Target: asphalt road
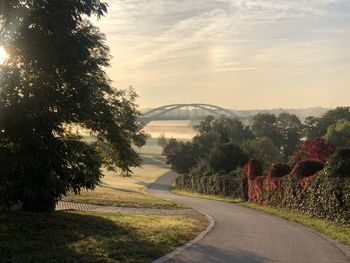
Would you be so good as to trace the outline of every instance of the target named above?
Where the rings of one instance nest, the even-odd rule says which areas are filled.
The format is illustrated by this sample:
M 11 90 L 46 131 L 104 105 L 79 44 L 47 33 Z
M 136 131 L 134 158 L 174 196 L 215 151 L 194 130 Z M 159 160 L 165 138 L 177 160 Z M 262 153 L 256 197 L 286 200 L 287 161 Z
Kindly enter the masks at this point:
M 194 245 L 180 253 L 168 261 L 172 263 L 209 262 L 238 262 L 247 263 L 258 262 L 325 263 L 350 262 L 350 257 L 347 256 L 348 252 L 348 247 L 339 248 L 335 243 L 328 240 L 324 237 L 307 228 L 270 215 L 262 213 L 234 204 L 197 198 L 186 197 L 175 195 L 169 192 L 169 187 L 177 175 L 173 172 L 169 172 L 158 179 L 149 189 L 150 194 L 167 198 L 184 203 L 189 206 L 202 211 L 212 216 L 215 220 L 215 226 L 204 238 Z

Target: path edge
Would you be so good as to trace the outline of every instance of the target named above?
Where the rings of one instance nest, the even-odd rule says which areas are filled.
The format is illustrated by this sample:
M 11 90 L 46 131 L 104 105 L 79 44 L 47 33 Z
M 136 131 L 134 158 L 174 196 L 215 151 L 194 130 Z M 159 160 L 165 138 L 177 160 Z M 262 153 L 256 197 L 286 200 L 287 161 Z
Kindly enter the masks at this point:
M 195 210 L 207 217 L 208 221 L 209 219 L 209 224 L 207 228 L 203 231 L 196 237 L 188 242 L 182 246 L 177 248 L 173 251 L 156 260 L 155 260 L 151 263 L 161 263 L 166 262 L 180 253 L 184 251 L 192 246 L 201 240 L 212 230 L 215 225 L 215 221 L 213 217 L 206 213 L 202 211 L 195 209 L 193 210 Z
M 350 246 L 345 244 L 344 244 L 337 239 L 333 239 L 332 237 L 328 236 L 325 234 L 316 230 L 309 226 L 293 221 L 287 219 L 280 216 L 271 214 L 267 212 L 253 208 L 246 206 L 242 205 L 238 203 L 237 205 L 241 207 L 246 209 L 255 211 L 255 212 L 273 217 L 287 222 L 305 230 L 306 231 L 310 232 L 324 239 L 328 242 L 333 246 L 339 250 L 347 257 L 350 259 Z

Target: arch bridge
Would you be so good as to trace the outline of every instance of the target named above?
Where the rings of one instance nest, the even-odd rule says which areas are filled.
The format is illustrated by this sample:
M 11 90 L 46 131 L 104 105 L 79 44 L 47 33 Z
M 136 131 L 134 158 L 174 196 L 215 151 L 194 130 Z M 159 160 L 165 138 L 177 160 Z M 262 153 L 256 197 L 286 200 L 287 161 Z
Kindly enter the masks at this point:
M 152 121 L 157 120 L 165 120 L 184 119 L 178 116 L 174 115 L 171 117 L 166 117 L 170 114 L 167 114 L 178 110 L 185 109 L 194 109 L 194 113 L 191 117 L 189 113 L 187 118 L 192 119 L 202 119 L 206 116 L 210 115 L 217 116 L 225 115 L 232 118 L 238 118 L 232 111 L 215 105 L 199 103 L 192 103 L 190 104 L 172 104 L 159 107 L 148 111 L 144 113 L 141 117 L 141 122 L 143 126 L 145 126 Z M 202 114 L 197 114 L 195 113 L 202 110 Z

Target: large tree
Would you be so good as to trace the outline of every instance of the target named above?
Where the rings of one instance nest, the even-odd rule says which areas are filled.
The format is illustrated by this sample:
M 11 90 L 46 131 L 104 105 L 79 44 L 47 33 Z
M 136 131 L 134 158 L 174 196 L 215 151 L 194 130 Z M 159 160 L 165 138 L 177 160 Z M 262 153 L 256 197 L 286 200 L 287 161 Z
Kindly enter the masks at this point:
M 328 111 L 319 118 L 311 117 L 306 118 L 305 123 L 305 130 L 304 128 L 305 136 L 309 139 L 311 139 L 324 136 L 327 132 L 328 128 L 332 125 L 334 125 L 340 120 L 345 120 L 350 121 L 350 107 L 338 107 L 336 108 Z
M 342 119 L 343 120 L 339 120 L 336 124 L 330 126 L 327 131 L 325 138 L 327 142 L 332 144 L 337 147 L 349 147 L 350 145 L 350 121 Z
M 282 161 L 282 156 L 279 150 L 275 145 L 271 139 L 266 137 L 260 137 L 248 140 L 247 140 L 242 144 L 242 148 L 247 155 L 251 158 L 258 159 L 262 162 L 265 169 L 268 169 L 271 165 L 273 163 Z
M 299 145 L 301 140 L 303 127 L 301 122 L 297 116 L 293 114 L 286 113 L 282 113 L 278 115 L 277 120 L 277 126 L 282 136 L 282 141 L 281 150 L 283 155 L 286 160 L 292 155 Z
M 251 129 L 255 137 L 259 138 L 266 137 L 271 139 L 278 148 L 280 148 L 282 144 L 283 137 L 278 128 L 277 123 L 277 118 L 274 114 L 264 113 L 260 113 L 255 115 L 254 115 L 251 122 Z
M 113 89 L 104 69 L 109 66 L 110 55 L 103 34 L 88 21 L 90 16 L 102 17 L 107 11 L 107 5 L 99 0 L 80 1 L 72 0 L 0 0 L 0 46 L 4 46 L 10 55 L 5 64 L 0 67 L 0 206 L 10 206 L 16 203 L 23 203 L 24 209 L 38 211 L 49 211 L 54 209 L 56 201 L 69 190 L 79 192 L 81 188 L 93 189 L 100 179 L 102 161 L 114 168 L 129 171 L 131 166 L 137 166 L 141 161 L 131 145 L 138 137 L 137 113 L 134 102 L 135 94 Z M 79 134 L 72 133 L 70 127 L 78 127 L 93 134 L 97 139 L 97 143 L 85 143 Z M 98 153 L 102 149 L 106 149 L 103 161 Z
M 252 137 L 249 127 L 244 126 L 240 120 L 227 118 L 228 117 L 223 116 L 218 119 L 214 119 L 214 118 L 210 116 L 203 121 L 198 125 L 194 127 L 198 134 L 194 137 L 193 141 L 200 151 L 204 155 L 211 150 L 216 146 L 228 143 L 234 143 L 240 145 L 243 141 L 248 139 Z

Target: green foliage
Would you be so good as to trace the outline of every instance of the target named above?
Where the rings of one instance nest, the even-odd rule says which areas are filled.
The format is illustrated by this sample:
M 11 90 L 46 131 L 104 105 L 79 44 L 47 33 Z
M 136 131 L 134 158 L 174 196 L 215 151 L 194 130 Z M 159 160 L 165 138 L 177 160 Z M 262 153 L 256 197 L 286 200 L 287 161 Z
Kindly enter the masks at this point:
M 281 113 L 277 118 L 274 114 L 261 113 L 254 116 L 251 122 L 251 129 L 256 138 L 269 138 L 277 148 L 282 155 L 283 159 L 286 160 L 292 155 L 299 144 L 301 139 L 302 129 L 302 125 L 300 121 L 296 115 L 287 113 Z
M 164 135 L 162 135 L 158 138 L 157 143 L 158 145 L 164 149 L 165 145 L 167 144 L 167 140 Z
M 328 127 L 326 135 L 324 136 L 327 142 L 337 147 L 341 147 L 350 146 L 350 121 L 348 120 L 343 119 L 338 121 L 337 122 L 337 123 Z
M 256 138 L 266 137 L 272 140 L 277 147 L 279 148 L 282 144 L 282 135 L 279 130 L 277 124 L 277 119 L 275 115 L 273 114 L 264 113 L 260 113 L 254 116 L 253 117 L 251 123 L 251 130 Z
M 281 132 L 282 138 L 281 149 L 285 160 L 287 160 L 289 156 L 291 156 L 297 148 L 300 143 L 301 138 L 302 134 L 302 124 L 301 122 L 296 115 L 287 113 L 281 113 L 277 118 L 277 124 L 280 134 Z
M 337 178 L 350 178 L 350 148 L 342 148 L 337 150 L 335 154 L 331 157 L 328 163 L 326 170 L 327 174 Z
M 165 146 L 163 151 L 167 157 L 167 162 L 169 165 L 170 163 L 172 168 L 176 171 L 180 173 L 185 173 L 189 172 L 192 167 L 194 167 L 197 162 L 198 158 L 198 154 L 196 153 L 196 149 L 192 143 L 190 142 L 186 142 L 178 141 L 174 139 L 170 139 Z
M 106 4 L 98 0 L 84 1 L 72 1 L 10 0 L 0 2 L 0 45 L 5 46 L 11 57 L 0 67 L 0 154 L 1 158 L 0 191 L 0 205 L 7 207 L 19 202 L 23 203 L 25 209 L 39 211 L 50 211 L 54 208 L 55 202 L 70 190 L 77 192 L 82 188 L 93 189 L 101 177 L 100 168 L 102 161 L 98 155 L 101 145 L 106 149 L 103 162 L 112 167 L 128 172 L 131 166 L 140 165 L 140 159 L 131 144 L 138 139 L 138 114 L 134 102 L 136 95 L 133 91 L 127 92 L 113 89 L 104 71 L 105 67 L 109 66 L 109 50 L 105 43 L 105 37 L 89 21 L 88 16 L 94 15 L 101 17 L 107 12 Z M 98 138 L 97 144 L 84 143 L 80 136 L 69 133 L 71 125 L 86 130 Z
M 198 135 L 194 137 L 193 142 L 199 150 L 203 155 L 203 157 L 217 145 L 221 145 L 227 143 L 235 143 L 239 145 L 245 140 L 251 138 L 252 135 L 248 127 L 245 127 L 241 121 L 235 119 L 231 119 L 226 117 L 222 117 L 219 119 L 215 119 L 210 116 L 194 128 L 198 131 Z
M 326 134 L 329 127 L 336 124 L 339 120 L 345 120 L 350 121 L 350 107 L 337 107 L 336 109 L 326 112 L 321 118 L 309 117 L 307 118 L 305 122 L 304 135 L 305 136 L 310 139 L 319 137 L 323 137 Z
M 241 198 L 243 195 L 242 184 L 241 169 L 238 169 L 227 174 L 218 172 L 208 173 L 208 169 L 205 170 L 205 174 L 200 173 L 205 167 L 202 166 L 198 169 L 193 169 L 190 174 L 184 174 L 180 176 L 176 179 L 176 187 L 189 191 L 192 191 L 204 194 L 221 196 L 225 196 L 235 198 Z
M 320 132 L 318 128 L 320 122 L 320 118 L 309 116 L 310 117 L 306 117 L 303 127 L 303 135 L 308 139 L 318 138 L 319 137 L 323 135 L 321 134 L 320 136 Z
M 267 169 L 272 163 L 281 161 L 282 160 L 282 156 L 279 150 L 274 144 L 272 140 L 266 137 L 262 137 L 258 138 L 252 139 L 242 142 L 242 149 L 246 152 L 250 159 L 256 159 L 260 160 L 263 164 L 264 168 Z
M 208 164 L 213 170 L 218 172 L 222 171 L 228 173 L 238 167 L 242 166 L 248 162 L 248 156 L 243 152 L 239 146 L 232 143 L 227 144 L 219 145 L 214 148 L 209 154 L 207 158 Z

